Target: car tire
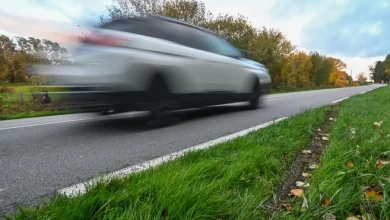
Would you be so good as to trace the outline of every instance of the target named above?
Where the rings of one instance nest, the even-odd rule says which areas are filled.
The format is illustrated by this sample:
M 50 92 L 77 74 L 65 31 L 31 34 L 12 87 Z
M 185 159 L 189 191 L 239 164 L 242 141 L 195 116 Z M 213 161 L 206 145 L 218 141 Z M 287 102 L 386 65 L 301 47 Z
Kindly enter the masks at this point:
M 148 110 L 151 114 L 153 121 L 150 126 L 153 127 L 157 127 L 167 123 L 169 121 L 173 121 L 173 116 L 172 112 L 176 109 L 177 103 L 173 98 L 165 81 L 161 76 L 156 76 L 152 81 L 149 87 L 148 94 L 149 105 Z
M 261 93 L 260 84 L 257 78 L 256 79 L 253 84 L 252 93 L 250 95 L 248 108 L 252 110 L 257 109 L 261 106 L 262 102 L 261 97 Z

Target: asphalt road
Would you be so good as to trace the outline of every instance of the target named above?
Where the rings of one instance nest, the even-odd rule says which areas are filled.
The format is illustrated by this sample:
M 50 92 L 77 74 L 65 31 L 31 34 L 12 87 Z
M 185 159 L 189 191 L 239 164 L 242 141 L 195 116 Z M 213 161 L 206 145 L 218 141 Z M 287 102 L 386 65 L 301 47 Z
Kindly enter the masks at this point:
M 375 88 L 381 85 L 345 88 L 270 95 L 265 97 L 265 108 L 251 111 L 245 110 L 238 104 L 226 106 L 221 106 L 177 113 L 181 121 L 170 126 L 152 130 L 144 128 L 149 116 L 144 113 L 135 113 L 107 116 L 103 117 L 95 114 L 79 114 L 7 121 L 0 121 L 0 213 L 8 213 L 14 210 L 18 204 L 24 205 L 34 203 L 48 197 L 58 190 L 63 188 L 92 178 L 107 172 L 113 171 L 180 150 L 213 139 L 251 127 L 281 117 L 294 115 L 306 108 L 318 107 L 336 100 Z

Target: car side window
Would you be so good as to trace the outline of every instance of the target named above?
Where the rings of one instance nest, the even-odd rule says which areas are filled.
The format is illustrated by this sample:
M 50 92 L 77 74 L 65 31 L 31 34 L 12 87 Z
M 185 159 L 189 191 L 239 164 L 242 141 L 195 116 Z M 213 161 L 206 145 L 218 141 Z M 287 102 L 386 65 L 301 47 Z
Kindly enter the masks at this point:
M 211 51 L 209 52 L 211 52 L 222 55 L 232 57 L 243 57 L 243 55 L 241 51 L 240 51 L 232 45 L 227 41 L 222 38 L 218 37 L 218 36 L 206 33 L 205 35 L 207 35 L 206 38 L 208 41 L 209 47 Z

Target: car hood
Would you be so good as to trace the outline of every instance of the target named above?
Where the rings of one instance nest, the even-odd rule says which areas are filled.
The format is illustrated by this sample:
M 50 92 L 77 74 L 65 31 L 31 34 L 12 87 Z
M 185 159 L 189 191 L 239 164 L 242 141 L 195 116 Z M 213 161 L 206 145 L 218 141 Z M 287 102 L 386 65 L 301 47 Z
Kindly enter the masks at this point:
M 240 59 L 240 60 L 243 66 L 250 68 L 257 69 L 267 68 L 262 64 L 260 63 L 249 59 L 241 58 Z

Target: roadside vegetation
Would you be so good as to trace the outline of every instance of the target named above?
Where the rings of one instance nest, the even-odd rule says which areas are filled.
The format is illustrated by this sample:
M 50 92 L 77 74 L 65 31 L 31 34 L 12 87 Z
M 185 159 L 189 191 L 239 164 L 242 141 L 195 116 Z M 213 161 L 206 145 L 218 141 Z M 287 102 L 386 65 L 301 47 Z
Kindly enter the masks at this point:
M 113 180 L 107 184 L 101 183 L 91 189 L 84 195 L 73 198 L 57 196 L 47 203 L 38 208 L 20 210 L 14 219 L 60 219 L 65 216 L 69 219 L 253 219 L 259 216 L 260 212 L 256 209 L 273 194 L 273 189 L 280 183 L 286 170 L 292 162 L 296 154 L 307 145 L 313 132 L 324 120 L 324 113 L 328 107 L 304 112 L 291 119 L 282 121 L 249 135 L 204 151 L 192 152 L 183 157 L 148 171 L 131 175 L 123 179 Z
M 390 152 L 388 146 L 390 139 L 390 114 L 390 87 L 383 87 L 369 93 L 355 96 L 337 105 L 308 110 L 293 117 L 242 137 L 207 150 L 189 153 L 183 157 L 147 171 L 130 175 L 126 177 L 95 185 L 88 190 L 86 194 L 71 198 L 58 194 L 48 202 L 32 208 L 23 208 L 10 219 L 59 219 L 65 216 L 71 219 L 324 219 L 388 219 L 390 215 L 389 185 L 390 177 Z
M 277 219 L 285 218 L 290 219 L 317 219 L 328 216 L 331 220 L 333 215 L 339 218 L 360 219 L 390 219 L 390 201 L 389 197 L 390 191 L 390 150 L 389 146 L 390 140 L 390 123 L 389 119 L 390 105 L 390 87 L 384 87 L 370 93 L 354 97 L 343 102 L 340 108 L 338 117 L 334 120 L 329 137 L 329 143 L 319 162 L 319 168 L 313 172 L 311 177 L 306 180 L 310 185 L 306 192 L 304 197 L 294 200 L 291 206 L 291 210 L 279 213 Z
M 330 57 L 315 51 L 307 53 L 296 48 L 286 37 L 283 33 L 276 29 L 263 27 L 257 29 L 244 15 L 234 16 L 224 14 L 214 15 L 207 10 L 203 2 L 195 0 L 136 0 L 128 1 L 114 0 L 111 4 L 107 5 L 108 17 L 102 16 L 99 20 L 103 23 L 111 20 L 127 18 L 135 16 L 144 16 L 152 14 L 159 14 L 175 18 L 210 29 L 224 37 L 238 48 L 246 51 L 248 58 L 262 63 L 269 69 L 273 84 L 271 89 L 271 93 L 298 91 L 364 85 L 368 79 L 364 77 L 354 81 L 346 71 L 347 67 L 343 61 L 335 57 Z M 37 80 L 44 83 L 48 79 L 41 79 L 38 72 L 34 71 L 33 64 L 42 63 L 56 65 L 61 65 L 69 61 L 71 56 L 66 49 L 57 43 L 49 40 L 30 37 L 9 37 L 1 34 L 0 39 L 0 86 L 4 92 L 9 85 L 12 91 L 13 84 L 33 85 Z M 6 102 L 7 108 L 1 99 L 0 112 L 2 119 L 49 114 L 45 107 L 35 108 L 34 109 L 17 106 L 14 102 Z M 390 56 L 386 56 L 385 61 L 377 62 L 371 69 L 371 79 L 377 82 L 389 82 Z M 1 92 L 0 99 L 7 95 Z M 83 36 L 94 33 L 83 32 Z M 58 111 L 51 111 L 57 114 Z
M 0 120 L 23 118 L 43 116 L 73 113 L 74 110 L 62 108 L 61 103 L 63 99 L 62 95 L 54 94 L 50 94 L 50 92 L 56 92 L 58 89 L 52 88 L 43 90 L 38 87 L 26 84 L 9 84 L 0 86 Z M 47 91 L 50 95 L 46 97 L 42 94 Z

